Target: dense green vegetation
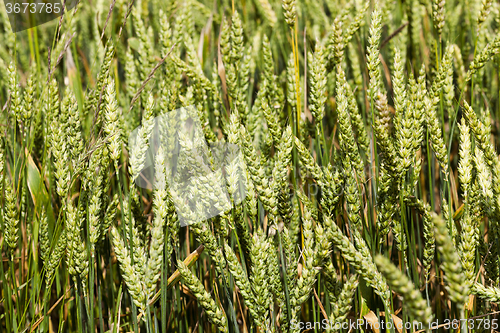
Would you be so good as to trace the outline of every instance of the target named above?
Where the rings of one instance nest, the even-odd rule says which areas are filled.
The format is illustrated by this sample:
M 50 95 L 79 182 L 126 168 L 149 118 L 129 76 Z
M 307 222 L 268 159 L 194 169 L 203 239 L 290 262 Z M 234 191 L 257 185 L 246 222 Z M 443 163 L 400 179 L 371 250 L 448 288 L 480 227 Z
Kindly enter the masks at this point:
M 361 318 L 371 324 L 378 320 L 394 324 L 390 332 L 401 332 L 397 325 L 417 321 L 427 327 L 430 322 L 462 319 L 462 325 L 439 326 L 440 331 L 496 331 L 500 257 L 500 162 L 497 151 L 499 130 L 500 4 L 486 0 L 333 1 L 257 0 L 234 1 L 170 0 L 81 1 L 57 20 L 13 34 L 4 5 L 0 9 L 0 228 L 0 332 L 298 332 L 316 322 L 329 323 L 307 331 L 346 331 L 341 324 Z M 211 179 L 195 178 L 196 189 L 180 186 L 171 169 L 172 145 L 186 149 L 194 145 L 186 134 L 162 135 L 160 149 L 154 133 L 155 123 L 181 108 L 198 121 L 202 133 L 197 142 L 231 144 L 240 157 L 225 162 L 223 185 L 231 202 L 218 215 L 183 227 L 181 216 L 194 216 L 220 199 Z M 204 167 L 196 156 L 178 160 L 179 174 L 198 177 L 203 170 L 216 171 L 215 164 Z M 190 197 L 197 205 L 195 211 L 180 199 Z

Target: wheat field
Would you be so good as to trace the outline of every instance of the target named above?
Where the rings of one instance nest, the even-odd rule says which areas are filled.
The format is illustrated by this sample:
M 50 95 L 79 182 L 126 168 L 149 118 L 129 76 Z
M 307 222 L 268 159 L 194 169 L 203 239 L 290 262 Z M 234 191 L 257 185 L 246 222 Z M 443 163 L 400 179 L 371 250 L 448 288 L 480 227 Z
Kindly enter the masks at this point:
M 3 0 L 0 11 L 0 332 L 30 333 L 35 332 L 256 332 L 499 332 L 500 288 L 500 162 L 497 148 L 500 142 L 500 2 L 489 0 L 212 0 L 75 0 L 58 18 L 14 33 L 12 1 Z

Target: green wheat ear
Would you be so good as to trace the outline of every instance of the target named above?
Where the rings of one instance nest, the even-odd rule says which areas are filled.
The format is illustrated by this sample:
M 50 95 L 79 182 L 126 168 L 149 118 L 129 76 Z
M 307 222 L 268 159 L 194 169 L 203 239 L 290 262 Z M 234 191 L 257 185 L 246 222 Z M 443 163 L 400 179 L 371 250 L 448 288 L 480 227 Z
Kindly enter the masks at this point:
M 198 279 L 184 263 L 183 261 L 178 261 L 178 267 L 179 271 L 182 277 L 182 280 L 186 285 L 193 293 L 196 298 L 200 304 L 205 310 L 210 321 L 214 323 L 221 332 L 228 332 L 227 321 L 225 314 L 221 310 L 215 303 L 208 292 L 205 289 L 202 283 Z
M 402 295 L 405 307 L 413 318 L 421 323 L 423 323 L 424 327 L 428 325 L 432 319 L 432 310 L 428 307 L 426 302 L 420 293 L 406 275 L 401 272 L 389 259 L 381 255 L 377 255 L 375 258 L 375 262 L 378 268 L 387 280 L 387 282 L 394 291 Z
M 330 321 L 326 332 L 340 332 L 339 326 L 368 313 L 426 324 L 435 318 L 477 318 L 492 312 L 500 299 L 499 280 L 500 159 L 497 151 L 499 118 L 498 79 L 500 4 L 492 0 L 320 1 L 274 0 L 236 1 L 84 0 L 57 19 L 23 33 L 12 33 L 8 3 L 0 7 L 0 193 L 1 301 L 0 332 L 50 331 L 219 332 L 277 332 L 324 331 L 292 324 Z M 182 106 L 191 118 L 200 118 L 200 132 L 178 129 L 188 118 L 173 112 Z M 208 211 L 221 213 L 199 221 Z M 183 228 L 186 217 L 197 221 Z
M 19 231 L 19 212 L 17 206 L 17 198 L 15 186 L 7 177 L 7 181 L 5 185 L 5 206 L 3 215 L 5 235 L 5 242 L 10 253 L 13 254 L 18 247 Z
M 440 217 L 434 214 L 433 218 L 433 222 L 435 226 L 435 236 L 437 245 L 439 250 L 443 256 L 443 260 L 442 265 L 445 272 L 445 277 L 448 284 L 447 287 L 450 299 L 461 307 L 466 303 L 469 293 L 469 287 L 464 276 L 461 262 L 457 253 L 453 245 L 454 243 L 451 238 L 445 221 Z

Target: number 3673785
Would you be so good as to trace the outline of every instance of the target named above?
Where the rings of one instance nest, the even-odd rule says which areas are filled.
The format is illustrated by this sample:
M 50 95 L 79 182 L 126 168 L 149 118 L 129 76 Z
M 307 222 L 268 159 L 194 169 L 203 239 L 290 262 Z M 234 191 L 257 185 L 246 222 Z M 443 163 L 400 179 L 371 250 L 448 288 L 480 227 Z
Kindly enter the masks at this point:
M 61 12 L 62 4 L 60 3 L 29 2 L 19 3 L 13 3 L 15 4 L 9 3 L 5 3 L 7 14 L 14 13 L 16 14 L 21 13 L 28 13 L 28 12 L 33 14 L 38 13 L 53 13 L 57 14 Z

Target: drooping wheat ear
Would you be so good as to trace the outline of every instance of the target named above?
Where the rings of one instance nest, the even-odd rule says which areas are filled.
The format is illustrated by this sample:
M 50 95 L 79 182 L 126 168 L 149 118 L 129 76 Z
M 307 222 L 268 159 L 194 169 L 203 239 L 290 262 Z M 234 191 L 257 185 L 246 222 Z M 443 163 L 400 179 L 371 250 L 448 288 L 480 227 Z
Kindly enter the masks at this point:
M 499 52 L 500 48 L 500 36 L 497 35 L 494 40 L 490 41 L 481 51 L 476 54 L 472 62 L 470 63 L 468 73 L 467 71 L 466 81 L 469 81 L 476 72 L 483 67 L 484 67 L 487 62 L 495 55 Z
M 223 254 L 222 249 L 219 245 L 215 236 L 210 230 L 205 223 L 194 223 L 190 225 L 190 230 L 192 230 L 196 237 L 199 242 L 205 246 L 206 250 L 215 264 L 215 268 L 220 277 L 227 274 L 226 266 Z M 242 240 L 244 239 L 239 240 L 246 246 L 250 246 L 246 242 L 250 242 L 250 235 L 246 234 L 248 239 Z M 245 251 L 247 247 L 243 247 Z
M 489 14 L 493 1 L 491 0 L 482 0 L 481 3 L 481 7 L 477 20 L 477 30 L 479 33 L 479 30 L 483 22 L 485 22 Z
M 334 260 L 335 259 L 331 258 L 327 261 L 322 270 L 322 275 L 325 279 L 325 283 L 326 289 L 330 298 L 330 302 L 336 302 L 341 290 L 341 283 L 342 285 L 341 277 L 338 276 L 335 268 L 333 264 Z
M 478 249 L 478 251 L 484 263 L 484 275 L 485 283 L 495 286 L 497 286 L 497 282 L 499 277 L 499 272 L 496 259 L 498 255 L 498 249 L 493 246 L 489 246 L 487 242 L 481 237 Z
M 364 23 L 364 19 L 367 11 L 369 7 L 369 2 L 365 2 L 362 6 L 362 7 L 357 13 L 353 20 L 351 22 L 348 28 L 344 33 L 344 43 L 345 45 L 349 44 L 349 43 L 354 35 L 358 30 Z
M 3 220 L 4 218 L 5 241 L 12 255 L 15 250 L 17 246 L 19 227 L 19 212 L 17 206 L 17 198 L 15 186 L 13 182 L 11 183 L 10 179 L 7 176 L 5 187 L 5 207 L 3 213 L 4 215 Z
M 297 148 L 299 157 L 301 164 L 311 175 L 318 182 L 322 177 L 322 172 L 321 168 L 317 165 L 312 156 L 304 144 L 296 137 L 295 140 L 295 147 Z
M 46 274 L 45 276 L 46 290 L 50 290 L 52 279 L 54 276 L 55 271 L 63 255 L 64 255 L 67 243 L 67 231 L 63 230 L 60 235 L 58 239 L 55 247 L 48 257 L 44 263 L 45 265 Z
M 171 59 L 176 68 L 180 72 L 184 72 L 188 78 L 192 79 L 204 89 L 210 92 L 215 92 L 214 88 L 210 80 L 201 72 L 196 68 L 194 66 L 188 65 L 185 61 L 181 60 L 178 56 L 172 54 L 170 59 Z
M 445 22 L 445 0 L 433 0 L 432 5 L 433 23 L 438 35 L 440 39 Z
M 329 226 L 327 226 L 330 220 L 324 221 L 325 227 L 318 223 L 313 228 L 313 219 L 317 219 L 317 212 L 314 206 L 303 193 L 297 192 L 304 205 L 303 225 L 304 245 L 303 251 L 304 263 L 301 273 L 297 279 L 294 287 L 291 291 L 292 316 L 295 320 L 300 312 L 301 305 L 308 300 L 319 273 L 319 269 L 324 265 L 324 259 L 328 256 L 330 249 L 330 241 L 331 235 Z
M 178 260 L 178 268 L 180 275 L 181 273 L 182 280 L 191 291 L 205 311 L 208 317 L 209 321 L 216 325 L 218 329 L 222 332 L 228 332 L 227 320 L 225 315 L 221 309 L 216 305 L 215 301 L 211 298 L 210 294 L 206 291 L 202 283 L 191 271 L 182 260 Z
M 374 258 L 378 268 L 387 280 L 387 283 L 391 286 L 392 290 L 399 294 L 403 297 L 403 301 L 411 317 L 415 320 L 426 325 L 432 320 L 432 310 L 428 307 L 426 302 L 418 290 L 406 275 L 401 272 L 389 259 L 381 255 L 378 255 Z
M 146 308 L 146 296 L 145 287 L 141 278 L 132 265 L 131 259 L 127 248 L 116 227 L 112 225 L 111 230 L 111 238 L 116 256 L 120 264 L 120 269 L 124 280 L 135 305 L 144 312 Z
M 373 262 L 370 254 L 368 252 L 368 257 L 363 256 L 361 252 L 357 250 L 354 246 L 335 223 L 331 223 L 332 239 L 332 243 L 341 251 L 342 255 L 359 273 L 368 284 L 374 288 L 376 293 L 381 297 L 384 302 L 388 305 L 390 297 L 390 292 L 385 280 L 379 272 Z
M 282 0 L 282 5 L 284 13 L 285 19 L 285 21 L 291 29 L 293 29 L 295 22 L 297 14 L 296 7 L 296 0 Z
M 106 105 L 104 114 L 105 120 L 104 128 L 104 132 L 108 138 L 107 144 L 111 154 L 111 158 L 115 163 L 119 160 L 122 150 L 121 131 L 119 122 L 120 116 L 117 104 L 115 83 L 113 78 L 109 76 L 105 97 Z
M 249 280 L 242 268 L 235 254 L 233 249 L 225 242 L 224 249 L 225 255 L 229 270 L 234 278 L 236 284 L 251 315 L 255 319 L 259 318 L 259 308 L 255 303 L 253 290 Z
M 378 91 L 382 89 L 382 83 L 380 67 L 379 52 L 378 48 L 380 42 L 382 26 L 381 21 L 381 12 L 378 5 L 375 3 L 375 8 L 371 16 L 371 24 L 369 30 L 370 37 L 369 38 L 369 44 L 367 58 L 367 64 L 369 75 L 369 88 L 368 92 L 370 99 L 374 99 Z
M 478 297 L 489 301 L 492 302 L 498 303 L 500 300 L 500 289 L 494 286 L 490 287 L 483 286 L 481 283 L 475 283 L 473 287 L 473 291 L 478 295 Z
M 469 287 L 464 276 L 462 266 L 458 255 L 453 245 L 454 243 L 451 238 L 445 221 L 440 217 L 433 213 L 433 221 L 435 228 L 435 237 L 438 248 L 443 257 L 442 265 L 445 273 L 446 282 L 448 282 L 447 287 L 450 299 L 457 304 L 457 308 L 462 309 L 467 300 L 469 293 Z
M 500 165 L 500 161 L 498 160 L 495 148 L 490 140 L 491 133 L 488 126 L 481 121 L 477 116 L 475 112 L 469 105 L 465 100 L 464 103 L 464 115 L 466 119 L 470 129 L 474 135 L 476 145 L 483 151 L 486 162 L 494 173 L 495 173 Z
M 340 293 L 336 298 L 334 302 L 331 302 L 332 310 L 331 314 L 329 318 L 330 322 L 330 326 L 327 330 L 327 332 L 334 332 L 339 330 L 335 328 L 335 324 L 337 324 L 337 328 L 342 324 L 344 323 L 352 307 L 353 297 L 357 289 L 358 283 L 358 278 L 357 274 L 354 274 L 345 282 Z M 332 324 L 333 326 L 333 331 L 332 328 Z
M 340 197 L 339 189 L 342 185 L 342 180 L 338 171 L 334 172 L 331 164 L 326 168 L 321 169 L 316 163 L 310 153 L 299 138 L 295 137 L 295 146 L 298 150 L 300 163 L 311 175 L 318 183 L 321 187 L 323 194 L 320 203 L 323 209 L 330 214 Z

